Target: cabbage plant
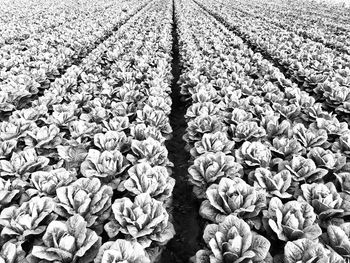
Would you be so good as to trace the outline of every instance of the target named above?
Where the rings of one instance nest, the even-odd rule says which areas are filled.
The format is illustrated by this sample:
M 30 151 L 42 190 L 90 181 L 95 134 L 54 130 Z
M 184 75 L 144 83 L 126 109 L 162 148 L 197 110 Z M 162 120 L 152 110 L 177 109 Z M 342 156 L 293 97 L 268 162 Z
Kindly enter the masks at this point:
M 48 223 L 55 219 L 56 217 L 54 213 L 55 203 L 51 198 L 45 197 L 33 197 L 33 198 L 19 206 L 15 205 L 5 208 L 1 211 L 0 218 L 0 225 L 3 227 L 1 233 L 1 237 L 5 238 L 10 237 L 16 239 L 20 241 L 25 241 L 28 236 L 33 235 L 38 235 L 44 232 Z
M 345 156 L 340 153 L 333 153 L 333 152 L 329 150 L 325 150 L 324 148 L 319 147 L 315 147 L 311 149 L 307 155 L 308 157 L 309 158 L 313 160 L 317 166 L 332 171 L 338 171 L 342 169 L 346 163 L 346 156 Z
M 1 90 L 0 93 L 0 111 L 3 112 L 10 112 L 17 108 L 16 107 L 13 103 L 15 98 L 12 97 L 14 97 L 11 93 Z
M 20 119 L 16 119 L 10 122 L 2 121 L 0 124 L 0 140 L 5 141 L 14 139 L 17 140 L 22 138 L 26 136 L 27 131 L 32 129 L 37 126 L 32 122 L 27 121 Z
M 286 169 L 290 171 L 292 175 L 292 179 L 297 182 L 304 181 L 311 183 L 319 181 L 328 173 L 328 170 L 321 168 L 317 168 L 316 164 L 315 163 L 312 159 L 306 158 L 300 155 L 294 155 L 290 161 L 288 161 L 280 162 L 278 166 L 279 171 Z
M 49 126 L 37 127 L 36 129 L 27 132 L 27 136 L 25 138 L 25 142 L 27 146 L 38 148 L 46 149 L 50 149 L 54 148 L 62 143 L 64 133 L 60 132 L 60 129 L 55 125 L 51 125 Z
M 350 194 L 350 173 L 348 172 L 345 172 L 336 174 L 335 175 L 340 185 L 342 191 L 346 193 Z
M 37 193 L 40 195 L 45 195 L 54 197 L 56 194 L 56 189 L 60 187 L 68 185 L 72 182 L 76 180 L 76 173 L 73 171 L 69 171 L 64 168 L 60 168 L 47 171 L 39 171 L 32 173 L 31 177 L 31 181 L 35 189 L 33 188 L 26 190 L 32 195 Z
M 103 183 L 108 185 L 115 189 L 117 188 L 124 179 L 123 174 L 125 170 L 129 167 L 129 163 L 121 152 L 117 150 L 111 151 L 105 151 L 101 152 L 94 149 L 90 149 L 86 158 L 84 162 L 81 163 L 80 171 L 85 177 L 90 178 L 95 177 L 100 179 Z
M 336 142 L 332 145 L 332 150 L 336 152 L 338 151 L 348 156 L 350 156 L 350 134 L 349 132 L 340 136 Z
M 111 200 L 113 193 L 112 187 L 106 185 L 102 185 L 98 178 L 80 178 L 70 184 L 70 185 L 57 188 L 56 193 L 57 195 L 55 212 L 64 218 L 68 218 L 76 214 L 81 215 L 87 223 L 87 227 L 101 227 L 103 222 L 108 218 L 110 214 Z
M 18 153 L 14 152 L 11 157 L 10 161 L 4 160 L 0 160 L 0 175 L 3 177 L 18 177 L 24 180 L 28 179 L 31 173 L 43 170 L 49 164 L 49 159 L 43 156 L 38 156 L 34 148 L 25 148 L 24 150 Z
M 5 207 L 9 205 L 12 205 L 17 203 L 21 204 L 23 202 L 28 200 L 28 196 L 24 193 L 27 188 L 29 187 L 29 183 L 20 179 L 16 179 L 12 180 L 11 179 L 5 180 L 4 179 L 0 177 L 0 211 Z
M 340 255 L 347 260 L 349 260 L 350 258 L 350 223 L 346 222 L 338 226 L 336 225 L 332 225 L 328 226 L 327 231 L 327 235 L 324 237 L 327 244 L 336 252 Z
M 160 110 L 156 110 L 146 105 L 143 109 L 144 110 L 139 110 L 137 111 L 137 115 L 136 122 L 138 123 L 142 123 L 148 126 L 154 127 L 161 131 L 162 134 L 165 138 L 170 139 L 172 131 L 171 124 L 170 126 L 169 118 L 166 114 L 166 113 Z
M 300 117 L 301 108 L 300 105 L 294 104 L 281 103 L 280 101 L 277 103 L 273 103 L 272 108 L 282 116 L 286 119 L 292 121 L 297 121 Z
M 132 138 L 136 140 L 141 141 L 145 140 L 148 138 L 152 138 L 155 140 L 161 142 L 159 143 L 164 143 L 166 139 L 162 134 L 160 130 L 159 131 L 156 127 L 148 126 L 144 125 L 146 124 L 141 123 L 139 124 L 134 124 L 130 126 L 130 133 Z
M 0 139 L 0 160 L 8 158 L 16 148 L 17 144 L 17 141 L 14 139 L 10 139 L 12 140 L 2 141 Z
M 85 159 L 88 154 L 88 145 L 85 144 L 78 140 L 71 140 L 62 145 L 57 146 L 58 155 L 64 162 L 65 167 L 69 170 L 69 169 L 74 168 L 79 168 L 81 164 Z
M 321 229 L 316 220 L 316 215 L 312 206 L 304 201 L 290 201 L 284 204 L 282 202 L 279 198 L 273 197 L 270 201 L 269 205 L 268 210 L 263 211 L 263 221 L 265 229 L 270 232 L 275 234 L 279 240 L 286 241 L 291 241 L 302 238 L 308 238 L 313 240 L 318 238 L 322 233 Z
M 9 241 L 4 244 L 3 244 L 1 249 L 0 252 L 0 262 L 3 263 L 15 263 L 19 262 L 28 263 L 25 258 L 26 255 L 22 248 L 20 243 L 15 243 L 11 241 Z
M 100 106 L 93 106 L 87 110 L 90 112 L 86 113 L 82 113 L 80 116 L 80 120 L 83 120 L 89 123 L 91 122 L 92 123 L 101 124 L 103 120 L 104 120 L 110 117 L 109 116 L 110 110 Z
M 220 114 L 220 110 L 219 108 L 215 103 L 211 102 L 200 102 L 202 103 L 197 102 L 199 103 L 194 103 L 188 108 L 186 112 L 185 117 L 188 120 L 192 120 L 196 118 L 198 116 L 216 116 Z
M 238 108 L 234 108 L 232 112 L 230 114 L 230 123 L 231 121 L 234 125 L 238 125 L 239 123 L 248 122 L 253 120 L 253 114 L 242 109 Z
M 229 215 L 221 224 L 210 224 L 205 227 L 203 238 L 208 248 L 198 251 L 194 258 L 194 263 L 210 263 L 215 262 L 219 263 L 232 262 L 263 262 L 271 257 L 268 252 L 271 245 L 269 241 L 264 237 L 251 230 L 246 222 L 242 219 L 238 218 L 233 215 Z
M 112 263 L 116 262 L 139 263 L 151 263 L 147 253 L 143 247 L 139 243 L 122 239 L 117 239 L 117 240 L 104 243 L 100 248 L 99 251 L 94 260 L 94 263 Z
M 317 241 L 308 239 L 307 238 L 303 238 L 293 241 L 287 242 L 284 248 L 283 262 L 286 263 L 312 262 L 319 263 L 342 263 L 345 261 L 338 254 L 325 248 L 322 244 Z
M 340 136 L 346 134 L 349 129 L 348 126 L 349 125 L 345 122 L 340 122 L 334 115 L 333 118 L 328 119 L 322 118 L 317 118 L 315 122 L 310 125 L 310 128 L 316 130 L 325 130 L 329 136 Z
M 287 120 L 279 121 L 280 117 L 275 115 L 271 116 L 273 117 L 268 116 L 262 117 L 261 126 L 265 129 L 266 133 L 266 137 L 272 140 L 274 138 L 283 138 L 288 136 L 290 132 L 291 126 L 291 121 Z
M 136 140 L 132 140 L 131 147 L 131 152 L 133 153 L 127 155 L 127 159 L 134 165 L 137 163 L 147 162 L 152 166 L 161 166 L 170 167 L 174 165 L 169 161 L 168 156 L 168 151 L 166 147 L 158 141 L 152 138 L 147 138 L 146 140 L 140 141 Z
M 92 262 L 95 256 L 96 256 L 101 245 L 101 238 L 92 230 L 87 227 L 87 222 L 79 215 L 74 215 L 65 222 L 63 221 L 52 221 L 48 226 L 42 239 L 42 244 L 38 245 L 34 245 L 30 255 L 28 257 L 29 263 L 42 262 L 67 263 L 87 263 Z
M 171 107 L 172 101 L 170 97 L 168 96 L 165 97 L 157 95 L 152 95 L 147 97 L 146 105 L 153 109 L 160 110 L 167 114 L 168 116 L 171 112 Z
M 214 133 L 204 134 L 201 140 L 202 141 L 195 142 L 194 146 L 191 150 L 190 152 L 193 157 L 195 157 L 199 156 L 208 152 L 214 152 L 212 153 L 221 152 L 228 154 L 232 153 L 235 143 L 234 141 L 229 140 L 227 136 L 224 132 L 219 131 Z
M 129 139 L 124 132 L 110 131 L 105 132 L 107 133 L 99 133 L 94 135 L 94 145 L 100 149 L 102 151 L 112 151 L 117 150 L 121 152 L 123 152 L 127 151 L 130 147 L 131 141 L 130 143 Z
M 289 160 L 295 155 L 304 154 L 302 153 L 306 150 L 305 149 L 300 143 L 297 139 L 293 138 L 283 137 L 275 137 L 272 142 L 272 145 L 271 150 L 274 155 L 280 158 L 285 160 Z
M 100 132 L 101 131 L 101 127 L 95 123 L 91 123 L 83 120 L 73 120 L 75 121 L 71 121 L 68 126 L 71 138 L 73 139 L 86 138 L 92 138 L 95 134 Z
M 103 121 L 103 126 L 105 130 L 118 131 L 123 131 L 129 128 L 130 126 L 129 118 L 125 116 L 117 116 L 112 118 L 107 121 Z
M 193 120 L 188 122 L 188 126 L 186 130 L 186 134 L 184 136 L 184 140 L 189 144 L 201 140 L 201 139 L 204 134 L 214 133 L 218 131 L 225 131 L 225 127 L 220 119 L 216 117 L 203 115 L 205 116 L 199 116 L 197 117 Z
M 332 182 L 325 183 L 327 184 L 319 183 L 305 184 L 301 185 L 302 197 L 299 197 L 299 200 L 302 199 L 306 201 L 313 206 L 314 210 L 318 215 L 320 220 L 324 220 L 331 217 L 342 216 L 344 210 L 342 209 L 343 201 L 335 186 Z
M 265 191 L 257 189 L 249 185 L 243 180 L 239 178 L 222 178 L 218 184 L 213 184 L 209 186 L 206 192 L 207 200 L 203 201 L 200 208 L 200 215 L 204 218 L 216 223 L 223 222 L 228 215 L 232 214 L 249 222 L 259 221 L 258 214 L 259 216 L 260 211 L 266 207 L 266 195 Z
M 328 148 L 330 144 L 328 142 L 328 135 L 326 131 L 322 129 L 317 129 L 313 130 L 311 129 L 307 129 L 303 124 L 299 123 L 293 127 L 293 129 L 294 137 L 299 141 L 301 145 L 307 149 L 314 148 L 312 147 L 317 147 Z
M 197 92 L 193 93 L 191 97 L 194 103 L 201 103 L 213 101 L 217 100 L 218 96 L 217 95 L 217 91 L 212 87 L 208 88 L 210 89 L 198 89 Z M 200 87 L 200 84 L 199 85 Z
M 259 141 L 257 141 L 251 142 L 247 141 L 242 144 L 242 145 L 237 151 L 236 149 L 235 155 L 237 162 L 241 163 L 245 166 L 249 168 L 258 167 L 267 167 L 270 165 L 271 157 L 272 157 L 271 152 L 268 146 Z
M 71 122 L 76 120 L 78 115 L 77 113 L 78 109 L 78 105 L 75 103 L 76 101 L 75 102 L 67 104 L 57 104 L 52 106 L 53 110 L 52 114 L 48 117 L 48 123 L 55 124 L 60 127 L 68 127 L 70 123 Z
M 123 101 L 118 102 L 112 101 L 111 106 L 111 112 L 113 115 L 114 116 L 125 116 L 130 117 L 135 115 L 136 111 L 136 103 L 131 102 Z
M 153 198 L 160 201 L 165 201 L 171 198 L 172 193 L 175 183 L 175 179 L 171 178 L 166 168 L 162 166 L 156 166 L 152 167 L 147 163 L 140 163 L 132 167 L 128 170 L 128 174 L 129 178 L 125 181 L 124 185 L 125 189 L 133 195 L 138 195 L 143 193 L 147 193 Z
M 202 155 L 195 159 L 193 164 L 188 168 L 189 178 L 190 183 L 193 184 L 193 191 L 198 198 L 204 198 L 207 187 L 211 184 L 219 182 L 221 178 L 225 177 L 229 178 L 242 177 L 243 175 L 243 167 L 239 163 L 235 162 L 235 158 L 233 156 L 227 155 L 221 152 L 214 153 L 210 152 Z
M 251 172 L 248 177 L 249 183 L 253 185 L 257 189 L 264 189 L 268 197 L 272 197 L 275 196 L 281 199 L 287 199 L 292 197 L 291 190 L 292 192 L 292 178 L 291 173 L 287 170 L 283 170 L 278 173 L 273 172 L 268 169 L 260 167 Z
M 173 225 L 169 221 L 169 216 L 163 205 L 163 203 L 152 198 L 146 193 L 144 194 L 137 195 L 133 201 L 126 197 L 115 200 L 112 206 L 113 214 L 111 221 L 106 224 L 104 228 L 110 238 L 116 237 L 119 233 L 123 234 L 126 240 L 136 241 L 141 244 L 145 248 L 150 247 L 152 244 L 157 245 L 164 245 L 173 237 L 175 233 Z
M 231 129 L 233 134 L 232 139 L 237 142 L 238 142 L 245 141 L 243 142 L 251 141 L 255 141 L 266 136 L 266 132 L 264 128 L 260 127 L 257 123 L 258 122 L 250 121 L 247 121 L 239 123 L 235 126 L 231 124 Z

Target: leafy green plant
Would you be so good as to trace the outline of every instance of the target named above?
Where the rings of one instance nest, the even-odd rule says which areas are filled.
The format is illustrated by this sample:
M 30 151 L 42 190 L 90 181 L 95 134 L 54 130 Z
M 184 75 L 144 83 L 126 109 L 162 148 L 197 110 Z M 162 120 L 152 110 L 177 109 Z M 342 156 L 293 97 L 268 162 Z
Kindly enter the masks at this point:
M 210 224 L 205 227 L 203 238 L 208 248 L 197 252 L 193 260 L 196 263 L 203 263 L 216 262 L 220 263 L 229 262 L 262 262 L 271 256 L 268 252 L 271 244 L 266 238 L 252 231 L 244 220 L 230 214 L 221 224 Z
M 153 244 L 162 245 L 166 244 L 174 235 L 175 233 L 173 226 L 169 221 L 169 216 L 163 205 L 163 203 L 152 198 L 146 193 L 144 194 L 137 195 L 133 201 L 125 197 L 120 199 L 116 199 L 112 206 L 113 214 L 112 220 L 103 227 L 111 239 L 121 233 L 123 234 L 126 240 L 136 241 L 141 244 L 145 248 L 149 247 Z
M 221 178 L 225 177 L 229 178 L 242 177 L 243 175 L 243 167 L 239 163 L 235 162 L 235 158 L 233 156 L 227 155 L 221 152 L 215 153 L 209 152 L 202 155 L 194 160 L 194 164 L 189 167 L 188 172 L 190 177 L 189 180 L 193 186 L 193 191 L 198 198 L 204 198 L 206 189 L 210 184 L 219 182 Z
M 113 193 L 112 187 L 106 185 L 102 185 L 98 178 L 80 178 L 68 185 L 57 188 L 56 193 L 56 205 L 55 212 L 64 218 L 68 218 L 76 214 L 78 214 L 82 216 L 86 222 L 88 227 L 102 227 L 103 222 L 108 219 L 110 214 L 111 200 Z
M 265 229 L 270 232 L 276 235 L 279 240 L 286 241 L 291 241 L 302 238 L 306 238 L 314 240 L 318 238 L 322 233 L 322 231 L 316 220 L 316 215 L 314 211 L 313 207 L 304 201 L 290 201 L 284 204 L 282 202 L 279 198 L 273 197 L 270 201 L 268 208 L 268 210 L 263 211 L 263 221 Z
M 42 244 L 38 245 L 34 245 L 32 251 L 28 257 L 29 263 L 44 262 L 66 263 L 70 262 L 79 263 L 87 263 L 92 262 L 95 256 L 96 256 L 101 245 L 101 238 L 93 231 L 87 227 L 87 222 L 79 215 L 74 215 L 65 222 L 63 221 L 52 221 L 48 226 L 42 239 Z
M 98 253 L 95 258 L 94 263 L 111 263 L 118 262 L 139 263 L 149 263 L 151 262 L 148 256 L 146 251 L 144 249 L 139 243 L 122 239 L 118 239 L 115 241 L 110 241 L 103 244 L 100 248 Z
M 204 218 L 216 223 L 220 223 L 224 221 L 227 216 L 231 214 L 243 219 L 259 228 L 260 221 L 258 216 L 261 210 L 266 207 L 266 193 L 262 190 L 258 190 L 248 184 L 243 180 L 239 178 L 235 178 L 231 179 L 227 178 L 222 178 L 218 184 L 213 184 L 209 186 L 206 192 L 207 200 L 203 201 L 200 208 L 200 215 Z

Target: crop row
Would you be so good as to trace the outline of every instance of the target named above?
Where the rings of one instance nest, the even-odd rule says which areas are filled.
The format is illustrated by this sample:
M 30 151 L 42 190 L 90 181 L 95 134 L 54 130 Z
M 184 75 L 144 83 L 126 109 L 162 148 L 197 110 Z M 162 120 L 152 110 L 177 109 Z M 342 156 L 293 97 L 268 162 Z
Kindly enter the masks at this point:
M 306 14 L 302 12 L 297 12 L 293 8 L 273 6 L 267 8 L 263 1 L 256 0 L 252 3 L 242 2 L 236 2 L 235 7 L 239 11 L 263 20 L 269 23 L 273 24 L 304 37 L 322 43 L 328 47 L 337 49 L 338 50 L 350 54 L 350 42 L 348 38 L 348 35 L 350 31 L 350 27 L 346 24 L 337 24 L 340 22 L 315 15 Z
M 72 9 L 66 10 L 66 2 L 55 3 L 52 1 L 35 1 L 31 2 L 19 0 L 17 1 L 12 1 L 8 0 L 1 3 L 1 7 L 0 14 L 1 18 L 0 25 L 0 46 L 13 43 L 16 41 L 20 41 L 30 37 L 31 34 L 36 34 L 42 32 L 48 28 L 52 28 L 57 26 L 62 23 L 72 15 L 68 12 L 70 11 L 76 12 L 79 5 L 72 5 Z M 62 12 L 66 12 L 65 15 L 59 14 Z
M 123 7 L 120 3 L 110 4 L 106 5 L 107 11 L 101 12 L 100 8 L 86 8 L 86 12 L 82 12 L 78 15 L 74 15 L 64 23 L 59 26 L 52 28 L 47 28 L 40 33 L 30 35 L 26 40 L 5 45 L 0 48 L 0 111 L 2 120 L 14 111 L 20 109 L 32 106 L 32 101 L 36 99 L 43 94 L 46 89 L 53 85 L 54 80 L 60 77 L 70 66 L 78 64 L 85 57 L 100 43 L 109 37 L 113 32 L 145 6 L 146 1 L 138 1 L 137 3 L 131 2 Z
M 289 3 L 285 2 L 271 2 L 282 9 L 283 8 L 287 9 L 291 8 L 295 13 L 299 13 L 306 16 L 311 18 L 315 17 L 332 21 L 333 23 L 342 24 L 347 24 L 350 18 L 348 8 L 340 7 L 341 1 L 335 1 L 332 5 L 329 5 L 324 2 L 319 1 L 297 0 Z M 339 5 L 335 5 L 339 2 Z M 269 3 L 266 4 L 269 5 Z
M 47 37 L 47 33 L 54 32 L 53 29 L 64 26 L 65 29 L 69 28 L 78 31 L 76 28 L 77 24 L 77 20 L 86 19 L 86 25 L 93 26 L 93 20 L 97 23 L 104 23 L 107 27 L 116 18 L 106 14 L 101 15 L 100 12 L 114 12 L 119 16 L 121 11 L 127 12 L 130 7 L 126 1 L 120 1 L 117 5 L 111 1 L 105 1 L 102 3 L 93 2 L 89 0 L 77 1 L 66 0 L 60 2 L 40 0 L 33 1 L 15 0 L 5 0 L 1 2 L 0 15 L 0 47 L 8 45 L 17 44 L 25 40 L 39 38 L 43 36 Z M 102 19 L 104 16 L 110 19 L 108 23 Z M 71 23 L 70 27 L 67 25 Z M 82 27 L 80 30 L 84 30 Z
M 34 103 L 34 107 L 15 112 L 8 120 L 1 122 L 0 135 L 0 247 L 0 258 L 6 262 L 122 262 L 157 262 L 164 245 L 175 235 L 168 209 L 171 205 L 172 190 L 176 181 L 171 176 L 171 164 L 164 142 L 171 137 L 172 130 L 168 118 L 171 109 L 170 88 L 171 79 L 172 7 L 169 2 L 155 0 L 133 17 L 85 58 L 80 66 L 72 66 L 64 76 Z
M 191 165 L 188 171 L 190 183 L 197 198 L 202 201 L 199 213 L 207 222 L 203 235 L 205 247 L 193 257 L 193 262 L 306 262 L 310 260 L 317 262 L 343 262 L 350 257 L 350 251 L 347 245 L 350 241 L 349 231 L 350 194 L 349 183 L 349 154 L 339 147 L 350 134 L 347 124 L 341 122 L 329 112 L 322 110 L 323 105 L 315 102 L 314 98 L 301 90 L 260 54 L 253 51 L 240 38 L 193 1 L 179 1 L 177 8 L 178 31 L 183 72 L 180 79 L 183 95 L 191 104 L 186 113 L 187 129 L 184 138 L 192 157 Z
M 350 89 L 348 84 L 350 79 L 350 69 L 349 71 L 350 56 L 328 48 L 322 44 L 298 36 L 294 33 L 272 25 L 263 20 L 252 17 L 237 12 L 231 2 L 223 4 L 209 0 L 200 3 L 204 8 L 218 19 L 223 22 L 232 30 L 241 36 L 251 45 L 272 59 L 290 76 L 293 81 L 297 82 L 302 89 L 312 94 L 318 101 L 322 102 L 331 110 L 335 110 L 339 117 L 349 122 L 348 114 L 350 105 L 349 100 Z

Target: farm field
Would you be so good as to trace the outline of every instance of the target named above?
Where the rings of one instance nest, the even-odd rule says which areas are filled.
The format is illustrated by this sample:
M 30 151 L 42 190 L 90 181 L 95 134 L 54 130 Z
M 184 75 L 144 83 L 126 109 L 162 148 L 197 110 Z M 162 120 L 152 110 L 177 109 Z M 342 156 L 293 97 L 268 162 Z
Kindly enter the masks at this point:
M 188 263 L 350 263 L 350 8 L 346 1 L 276 0 L 106 0 L 102 1 L 82 0 L 0 0 L 0 263 Z

